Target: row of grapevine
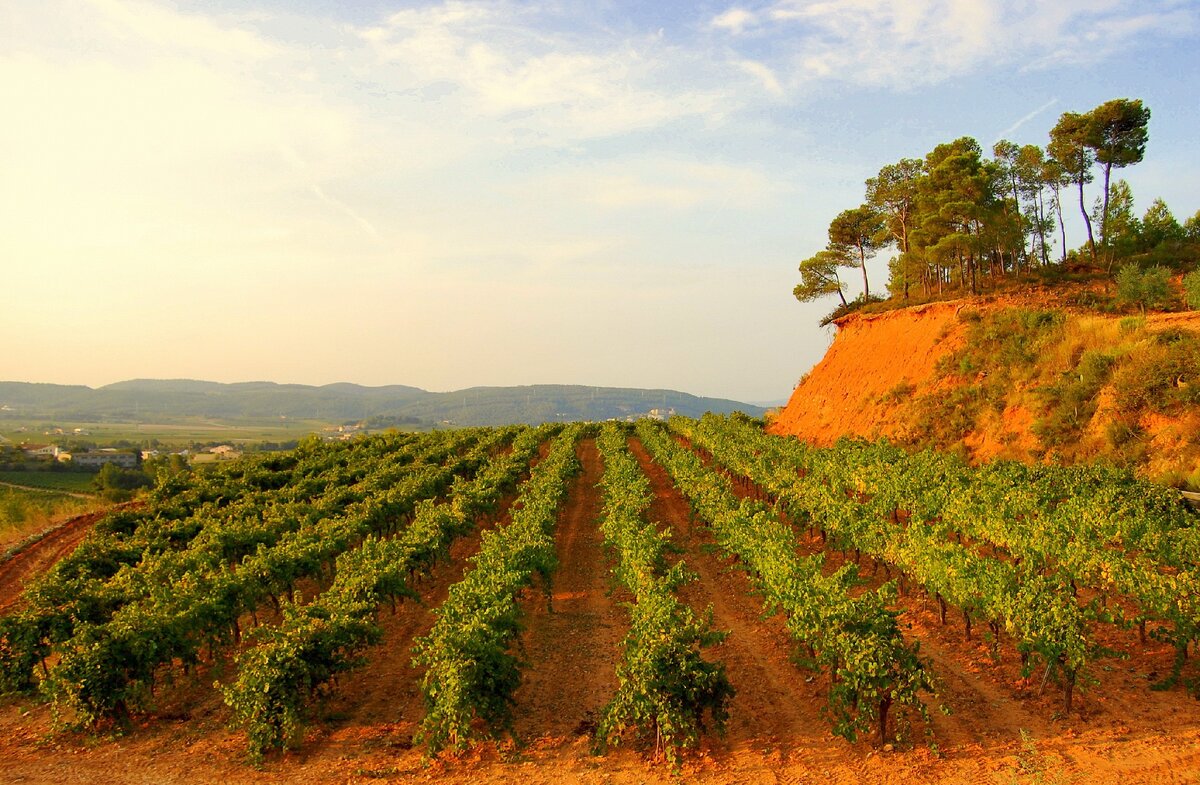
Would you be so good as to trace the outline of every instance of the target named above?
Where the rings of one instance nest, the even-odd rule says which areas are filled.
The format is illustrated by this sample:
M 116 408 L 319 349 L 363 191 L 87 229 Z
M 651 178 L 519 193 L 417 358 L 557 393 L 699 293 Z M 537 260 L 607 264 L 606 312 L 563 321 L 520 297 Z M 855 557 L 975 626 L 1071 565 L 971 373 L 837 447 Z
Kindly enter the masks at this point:
M 929 476 L 928 463 L 949 463 L 930 479 L 950 489 L 937 510 L 941 519 L 967 536 L 1004 550 L 1014 561 L 1044 573 L 1053 569 L 1066 575 L 1073 589 L 1082 586 L 1127 598 L 1134 605 L 1129 621 L 1137 624 L 1144 640 L 1147 620 L 1159 622 L 1154 634 L 1176 646 L 1176 676 L 1190 643 L 1200 635 L 1200 575 L 1197 571 L 1199 519 L 1170 489 L 1143 481 L 1110 467 L 1025 467 L 1012 462 L 997 462 L 973 470 L 957 461 L 938 461 L 934 455 L 922 455 L 911 462 L 915 470 Z M 911 480 L 905 484 L 916 490 L 931 486 Z
M 1065 710 L 1070 711 L 1074 687 L 1102 652 L 1088 629 L 1101 612 L 1096 603 L 1082 605 L 1069 593 L 1067 579 L 1059 573 L 1031 573 L 956 541 L 942 520 L 913 517 L 903 524 L 894 509 L 884 513 L 882 495 L 872 495 L 845 483 L 847 462 L 836 447 L 811 456 L 801 470 L 782 457 L 793 445 L 768 436 L 748 424 L 709 416 L 697 423 L 681 419 L 671 425 L 731 471 L 748 477 L 772 494 L 794 519 L 808 521 L 840 548 L 866 554 L 897 569 L 926 590 L 941 605 L 943 622 L 947 603 L 961 609 L 969 635 L 973 616 L 986 619 L 996 636 L 1002 628 L 1012 635 L 1028 668 L 1034 665 L 1029 655 L 1036 653 L 1049 673 L 1061 673 Z
M 671 547 L 670 533 L 644 517 L 653 497 L 648 479 L 626 447 L 625 429 L 612 423 L 604 425 L 596 442 L 604 461 L 603 487 L 604 507 L 602 531 L 606 545 L 616 554 L 615 578 L 633 594 L 634 602 L 630 604 L 631 626 L 623 644 L 622 658 L 617 668 L 618 689 L 604 709 L 596 733 L 598 748 L 619 742 L 628 735 L 643 732 L 653 735 L 657 751 L 664 750 L 668 759 L 675 761 L 678 748 L 696 745 L 703 730 L 706 712 L 718 730 L 722 730 L 727 716 L 727 705 L 735 692 L 726 677 L 723 664 L 705 661 L 700 650 L 721 641 L 726 634 L 712 629 L 712 608 L 699 617 L 676 597 L 675 589 L 696 577 L 686 569 L 683 560 L 668 566 L 665 555 Z
M 727 478 L 705 467 L 697 455 L 678 444 L 664 429 L 648 420 L 638 425 L 638 435 L 659 464 L 666 468 L 698 517 L 709 524 L 721 549 L 739 559 L 763 594 L 766 612 L 784 611 L 789 633 L 809 650 L 811 665 L 829 675 L 828 707 L 836 734 L 852 739 L 874 727 L 885 741 L 891 707 L 905 705 L 926 716 L 920 695 L 931 688 L 930 675 L 915 646 L 905 643 L 894 612 L 895 588 L 890 581 L 875 591 L 852 591 L 861 584 L 855 565 L 849 564 L 825 576 L 822 555 L 802 557 L 797 554 L 794 533 L 772 510 L 755 501 L 738 498 Z
M 160 486 L 144 510 L 115 512 L 100 521 L 81 545 L 25 590 L 23 612 L 0 620 L 0 691 L 22 690 L 33 686 L 33 665 L 47 655 L 52 647 L 72 638 L 78 623 L 104 624 L 121 606 L 146 596 L 151 586 L 167 584 L 198 564 L 237 563 L 263 546 L 271 546 L 287 533 L 325 518 L 338 516 L 349 506 L 400 477 L 412 463 L 443 459 L 448 448 L 458 449 L 458 440 L 441 435 L 417 438 L 405 435 L 383 437 L 330 446 L 329 450 L 300 449 L 300 458 L 289 454 L 250 460 L 247 467 L 191 475 L 169 481 L 179 494 L 169 497 Z M 239 489 L 238 482 L 250 475 L 254 484 Z
M 258 608 L 264 600 L 290 592 L 298 580 L 331 572 L 336 556 L 360 543 L 367 534 L 393 531 L 400 520 L 411 515 L 418 501 L 442 493 L 458 473 L 473 470 L 479 460 L 452 452 L 445 465 L 417 463 L 393 471 L 383 465 L 359 484 L 367 487 L 359 493 L 346 489 L 351 501 L 337 517 L 307 517 L 299 527 L 290 527 L 270 545 L 261 544 L 238 562 L 224 560 L 222 548 L 198 548 L 199 537 L 183 552 L 162 555 L 148 568 L 128 571 L 127 579 L 139 586 L 134 599 L 123 604 L 103 623 L 76 623 L 73 635 L 56 648 L 60 660 L 41 684 L 59 712 L 68 708 L 84 725 L 122 716 L 141 703 L 155 682 L 159 667 L 178 661 L 185 666 L 198 662 L 204 645 L 212 649 L 240 637 L 239 617 Z M 462 449 L 477 440 L 474 435 L 453 437 Z
M 1069 712 L 1073 686 L 1092 661 L 1105 652 L 1087 631 L 1096 620 L 1119 620 L 1121 608 L 1106 608 L 1105 595 L 1116 592 L 1134 601 L 1136 621 L 1153 618 L 1166 623 L 1154 632 L 1177 647 L 1176 674 L 1200 624 L 1200 601 L 1194 568 L 1167 543 L 1185 544 L 1194 533 L 1195 516 L 1163 489 L 1105 467 L 1023 467 L 1003 461 L 974 469 L 951 457 L 929 451 L 910 455 L 890 445 L 843 442 L 831 450 L 809 448 L 794 440 L 772 438 L 746 423 L 707 417 L 694 426 L 681 419 L 674 427 L 694 433 L 738 473 L 749 475 L 797 516 L 807 516 L 843 541 L 905 570 L 944 603 L 948 600 L 962 610 L 969 635 L 972 615 L 987 617 L 996 634 L 1002 625 L 1015 639 L 1028 668 L 1030 653 L 1038 653 L 1049 669 L 1062 671 L 1065 706 Z M 1076 585 L 1093 587 L 1104 594 L 1089 602 L 1077 601 Z M 1170 556 L 1162 562 L 1128 544 L 1165 549 Z
M 520 628 L 519 594 L 538 574 L 549 600 L 551 575 L 557 564 L 553 533 L 559 506 L 566 495 L 570 479 L 580 467 L 574 450 L 585 426 L 568 424 L 520 488 L 508 525 L 484 533 L 479 552 L 471 559 L 473 566 L 459 582 L 451 586 L 447 600 L 436 611 L 437 619 L 431 631 L 417 642 L 414 664 L 425 671 L 422 688 L 427 710 L 417 737 L 434 753 L 448 745 L 464 747 L 473 736 L 473 719 L 481 718 L 492 737 L 511 730 L 513 694 L 520 683 L 520 665 L 511 648 Z
M 472 530 L 478 517 L 493 511 L 503 494 L 511 490 L 537 454 L 539 445 L 558 429 L 556 425 L 524 430 L 514 439 L 511 450 L 494 456 L 473 478 L 458 477 L 447 500 L 437 504 L 430 500 L 419 503 L 412 522 L 392 539 L 368 537 L 362 546 L 337 557 L 336 577 L 330 588 L 306 605 L 284 603 L 282 624 L 257 628 L 252 634 L 257 645 L 239 655 L 237 679 L 223 689 L 226 703 L 233 709 L 235 722 L 245 727 L 252 754 L 258 756 L 270 749 L 279 748 L 296 737 L 305 703 L 324 685 L 359 663 L 358 653 L 379 641 L 382 633 L 374 618 L 382 602 L 417 596 L 413 578 L 446 553 L 453 539 Z

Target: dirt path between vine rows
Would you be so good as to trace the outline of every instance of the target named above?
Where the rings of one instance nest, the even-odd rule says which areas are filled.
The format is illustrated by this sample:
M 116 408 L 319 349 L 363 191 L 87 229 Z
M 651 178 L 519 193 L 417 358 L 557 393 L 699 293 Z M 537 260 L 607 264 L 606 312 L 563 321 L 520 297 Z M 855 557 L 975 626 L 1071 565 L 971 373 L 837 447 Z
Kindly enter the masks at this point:
M 1098 681 L 1077 692 L 1076 707 L 1069 718 L 1061 715 L 1061 694 L 1053 687 L 1039 691 L 1040 670 L 1028 680 L 1022 676 L 1020 663 L 1011 641 L 1004 637 L 995 658 L 983 623 L 977 621 L 973 638 L 966 639 L 961 614 L 952 607 L 943 626 L 934 603 L 914 592 L 900 597 L 897 606 L 906 638 L 917 640 L 935 678 L 937 691 L 927 702 L 931 720 L 930 749 L 937 749 L 938 764 L 915 769 L 925 776 L 958 770 L 952 781 L 1005 781 L 1002 772 L 1026 768 L 1058 772 L 1058 780 L 1124 783 L 1196 782 L 1200 777 L 1200 705 L 1181 688 L 1153 692 L 1147 685 L 1169 671 L 1173 652 L 1169 646 L 1152 641 L 1136 646 L 1136 631 L 1124 631 L 1112 625 L 1097 625 L 1093 630 L 1102 645 L 1125 658 L 1098 661 L 1094 671 Z M 805 554 L 824 552 L 827 574 L 847 563 L 846 554 L 824 546 L 818 536 L 798 531 L 798 551 Z M 768 498 L 750 482 L 721 468 L 701 450 L 698 454 L 707 466 L 734 480 L 733 491 L 744 498 Z M 862 558 L 860 573 L 873 588 L 885 579 L 873 570 L 871 558 Z M 918 762 L 920 749 L 906 753 L 908 762 Z
M 462 579 L 474 563 L 468 560 L 479 551 L 482 532 L 507 525 L 514 494 L 501 501 L 495 514 L 469 534 L 452 543 L 449 559 L 438 563 L 417 585 L 421 602 L 406 601 L 399 603 L 397 613 L 383 609 L 380 619 L 384 634 L 383 642 L 368 653 L 367 664 L 344 677 L 336 694 L 323 708 L 325 723 L 310 730 L 297 756 L 319 759 L 332 755 L 348 760 L 359 757 L 363 751 L 379 750 L 394 754 L 411 748 L 413 737 L 425 712 L 421 687 L 423 670 L 412 665 L 415 643 L 432 629 L 437 616 L 432 612 L 446 600 L 451 586 Z
M 577 451 L 582 467 L 556 520 L 556 548 L 559 565 L 552 579 L 552 611 L 548 611 L 540 588 L 529 593 L 525 603 L 527 628 L 522 644 L 528 665 L 515 698 L 516 736 L 535 751 L 560 746 L 577 746 L 586 751 L 595 722 L 617 687 L 616 669 L 629 617 L 610 594 L 611 580 L 599 525 L 602 508 L 602 493 L 597 487 L 603 473 L 602 460 L 592 438 L 580 442 Z
M 839 763 L 848 744 L 829 733 L 829 725 L 820 715 L 823 686 L 789 660 L 792 647 L 780 618 L 763 619 L 763 608 L 744 571 L 733 569 L 732 561 L 720 556 L 706 527 L 689 520 L 689 504 L 663 468 L 654 463 L 640 441 L 633 439 L 629 445 L 651 482 L 655 497 L 648 515 L 670 527 L 687 565 L 700 579 L 680 589 L 680 597 L 698 612 L 712 606 L 714 628 L 729 631 L 724 642 L 707 650 L 707 657 L 725 663 L 727 676 L 737 692 L 729 708 L 730 716 L 725 740 L 711 741 L 713 748 L 733 757 L 722 765 L 731 766 L 747 775 L 802 761 L 808 766 L 825 767 Z M 826 781 L 833 783 L 858 781 L 857 773 L 850 771 Z
M 908 639 L 920 640 L 920 653 L 930 664 L 937 681 L 937 692 L 926 701 L 931 723 L 932 736 L 929 740 L 944 754 L 958 752 L 972 758 L 985 748 L 1010 748 L 1022 728 L 1038 739 L 1053 734 L 1057 729 L 1045 718 L 1014 699 L 1010 687 L 988 678 L 990 657 L 980 639 L 984 625 L 979 623 L 974 642 L 965 641 L 958 633 L 953 612 L 948 626 L 942 627 L 935 620 L 936 612 L 924 612 L 924 604 L 918 596 L 900 598 L 899 606 L 903 613 L 900 620 Z M 797 550 L 801 555 L 824 554 L 824 571 L 828 574 L 840 569 L 847 561 L 841 552 L 824 546 L 819 537 L 803 530 L 797 530 Z M 769 496 L 749 481 L 721 467 L 704 451 L 696 452 L 708 468 L 731 480 L 734 493 L 743 498 L 766 500 Z M 883 582 L 883 574 L 873 575 L 870 558 L 863 558 L 859 573 L 873 589 Z M 680 445 L 693 449 L 686 439 L 678 438 Z

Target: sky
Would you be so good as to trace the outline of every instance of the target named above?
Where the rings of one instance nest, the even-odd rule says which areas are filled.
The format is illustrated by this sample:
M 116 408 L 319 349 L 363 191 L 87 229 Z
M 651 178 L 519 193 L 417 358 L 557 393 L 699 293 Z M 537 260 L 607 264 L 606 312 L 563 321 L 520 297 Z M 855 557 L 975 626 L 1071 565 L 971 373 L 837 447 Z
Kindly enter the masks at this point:
M 784 400 L 833 339 L 817 322 L 836 302 L 796 303 L 797 263 L 824 247 L 829 219 L 863 200 L 863 181 L 885 165 L 968 134 L 988 149 L 999 138 L 1042 145 L 1061 112 L 1087 110 L 1111 98 L 1141 98 L 1152 110 L 1146 161 L 1123 171 L 1140 211 L 1161 196 L 1181 220 L 1200 210 L 1200 3 L 1193 0 L 772 0 L 745 2 L 292 0 L 11 0 L 0 5 L 0 357 L 0 379 L 96 386 L 131 378 L 415 385 L 426 389 L 552 383 L 668 388 L 747 401 Z M 872 269 L 873 287 L 884 288 L 883 255 Z

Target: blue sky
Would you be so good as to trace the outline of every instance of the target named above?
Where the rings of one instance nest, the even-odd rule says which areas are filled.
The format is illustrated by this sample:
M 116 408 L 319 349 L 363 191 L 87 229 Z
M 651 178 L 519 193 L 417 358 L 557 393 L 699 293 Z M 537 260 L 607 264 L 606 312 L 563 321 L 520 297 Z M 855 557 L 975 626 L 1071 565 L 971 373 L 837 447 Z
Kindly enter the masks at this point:
M 1181 220 L 1200 208 L 1198 4 L 1194 2 L 780 0 L 754 3 L 417 2 L 49 0 L 0 6 L 0 97 L 9 120 L 0 129 L 0 243 L 7 296 L 0 322 L 6 345 L 0 378 L 96 385 L 138 376 L 413 385 L 438 390 L 485 384 L 571 383 L 672 388 L 746 400 L 784 399 L 832 338 L 815 323 L 834 303 L 797 304 L 791 296 L 798 261 L 822 247 L 829 218 L 862 200 L 862 183 L 883 165 L 964 135 L 1042 144 L 1061 111 L 1085 111 L 1112 97 L 1142 98 L 1153 112 L 1146 162 L 1125 172 L 1141 210 L 1161 195 Z

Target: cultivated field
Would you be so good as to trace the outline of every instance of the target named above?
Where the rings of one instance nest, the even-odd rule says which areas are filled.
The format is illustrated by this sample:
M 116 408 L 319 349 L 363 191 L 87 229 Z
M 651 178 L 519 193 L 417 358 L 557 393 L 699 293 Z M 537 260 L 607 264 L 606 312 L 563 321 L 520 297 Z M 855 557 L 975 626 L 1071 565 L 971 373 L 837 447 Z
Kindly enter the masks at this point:
M 81 440 L 105 445 L 123 441 L 138 444 L 155 441 L 166 447 L 180 447 L 195 443 L 223 442 L 234 444 L 265 442 L 285 442 L 299 439 L 310 433 L 322 431 L 330 423 L 314 420 L 300 420 L 276 418 L 264 419 L 220 420 L 200 418 L 182 418 L 160 422 L 55 420 L 6 418 L 0 421 L 0 435 L 17 444 L 22 442 L 39 443 Z
M 909 456 L 883 444 L 845 444 L 821 451 L 765 434 L 743 420 L 708 417 L 662 425 L 482 429 L 372 438 L 252 458 L 156 489 L 146 506 L 75 524 L 62 539 L 28 549 L 23 570 L 0 571 L 0 710 L 0 753 L 6 782 L 172 782 L 367 781 L 506 782 L 1195 782 L 1200 774 L 1200 705 L 1189 693 L 1198 623 L 1196 516 L 1166 492 L 1119 473 L 996 465 L 973 469 L 932 452 Z

